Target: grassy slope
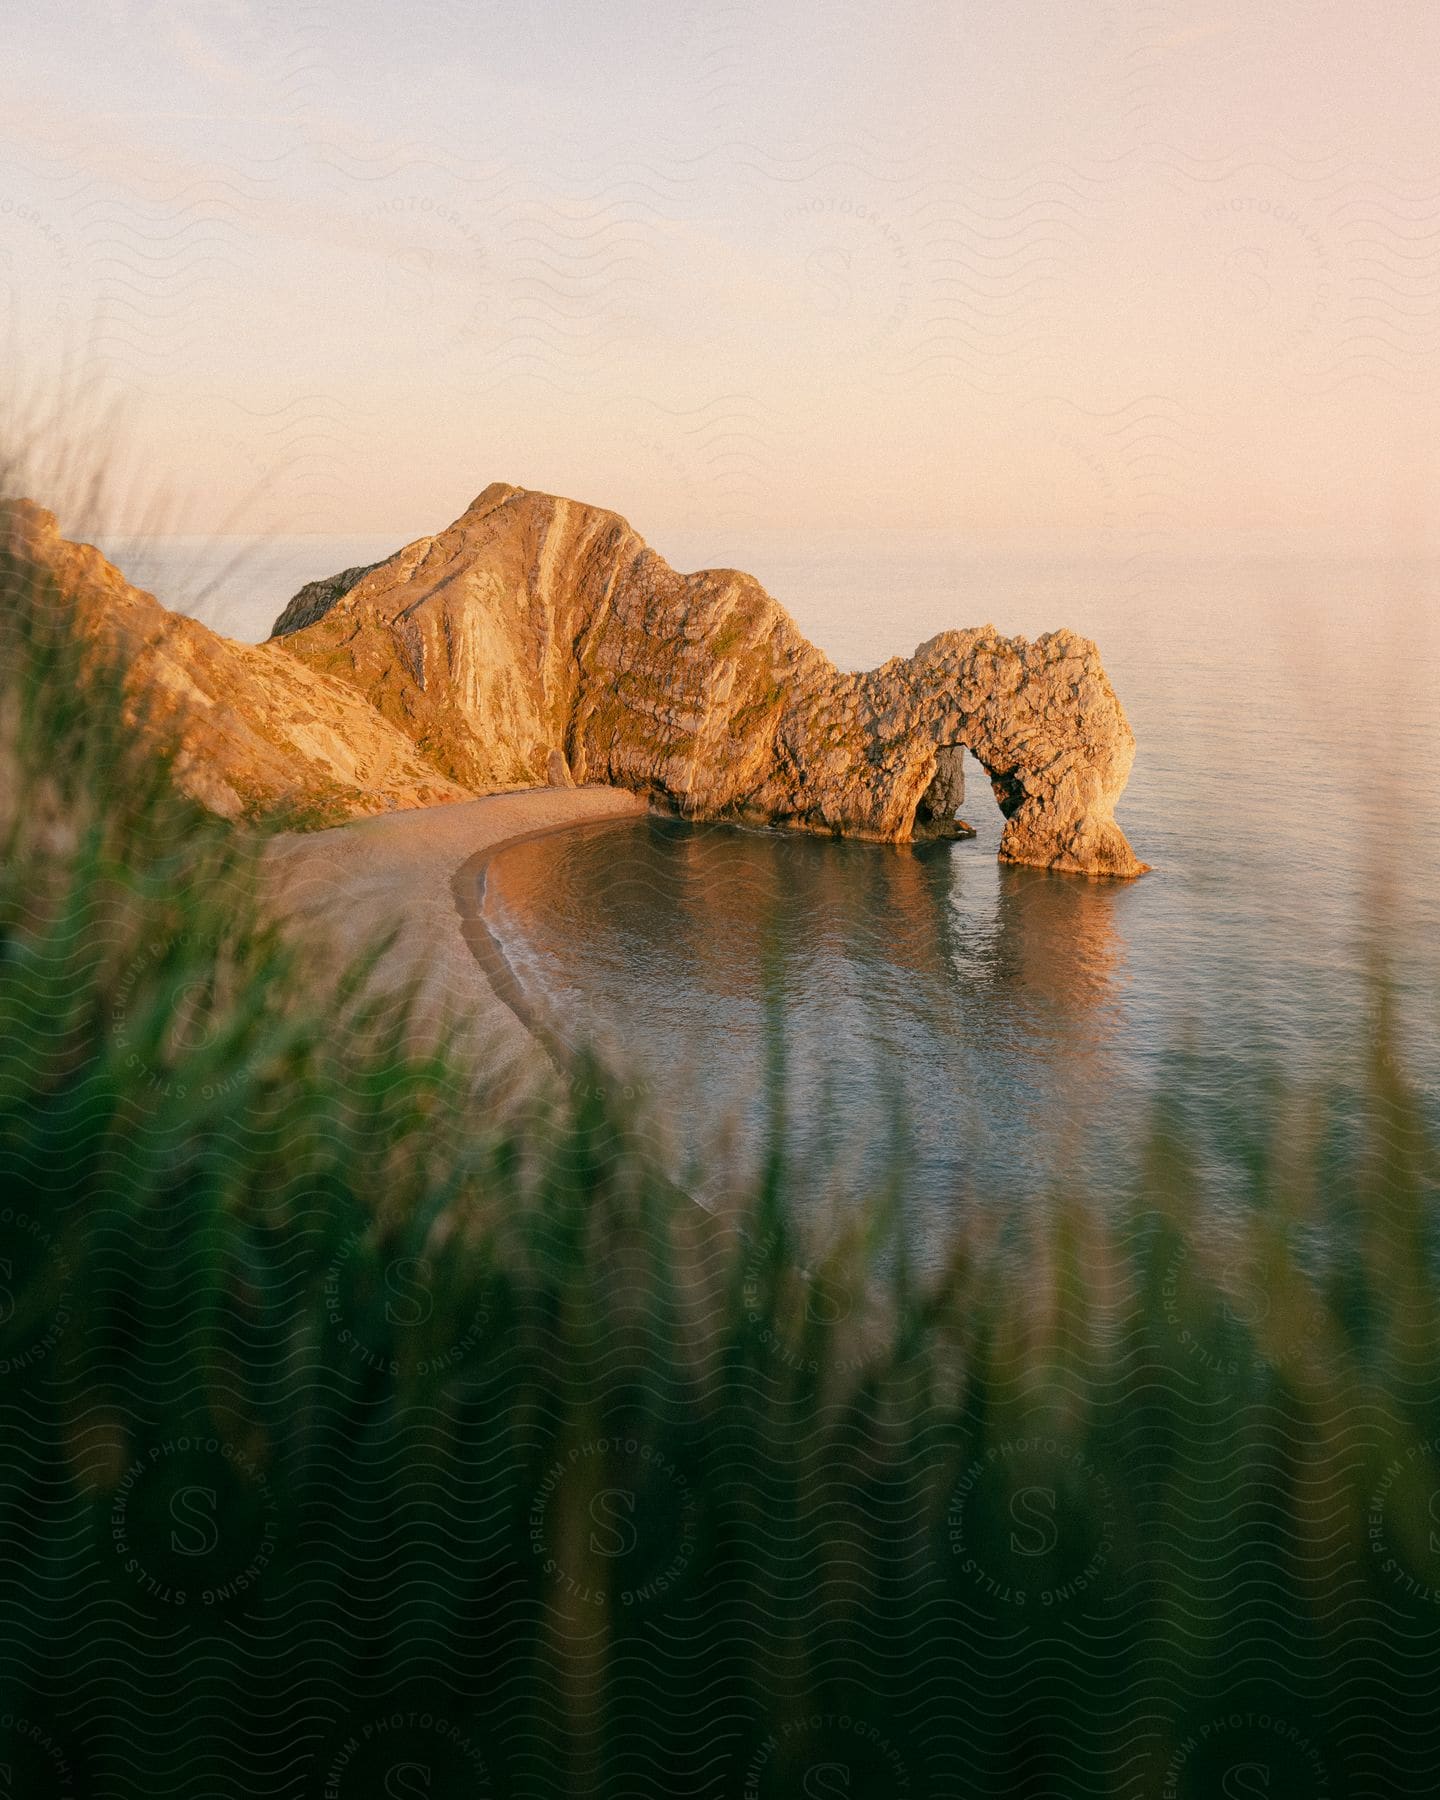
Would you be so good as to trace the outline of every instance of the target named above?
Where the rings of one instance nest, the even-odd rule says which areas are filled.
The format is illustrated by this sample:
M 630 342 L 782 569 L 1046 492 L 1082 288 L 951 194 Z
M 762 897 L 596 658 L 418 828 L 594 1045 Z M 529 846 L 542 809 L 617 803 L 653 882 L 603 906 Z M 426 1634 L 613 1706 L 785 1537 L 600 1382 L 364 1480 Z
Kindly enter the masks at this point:
M 667 1189 L 619 1095 L 587 1065 L 541 1115 L 477 1117 L 460 1070 L 404 1054 L 397 1010 L 366 1002 L 362 973 L 323 995 L 254 909 L 254 844 L 175 799 L 161 766 L 131 752 L 113 678 L 77 671 L 59 597 L 7 565 L 0 642 L 0 1176 L 6 1245 L 0 1306 L 0 1700 L 17 1794 L 1179 1795 L 1426 1792 L 1435 1760 L 1440 1649 L 1440 1396 L 1433 1275 L 1436 1148 L 1379 1025 L 1359 1135 L 1280 1103 L 1252 1156 L 1253 1221 L 1242 1244 L 1209 1245 L 1198 1162 L 1165 1112 L 1113 1223 L 1059 1200 L 1009 1270 L 961 1233 L 942 1283 L 920 1293 L 884 1248 L 884 1211 L 804 1275 L 786 1223 L 797 1172 L 777 1165 L 727 1220 L 708 1220 Z

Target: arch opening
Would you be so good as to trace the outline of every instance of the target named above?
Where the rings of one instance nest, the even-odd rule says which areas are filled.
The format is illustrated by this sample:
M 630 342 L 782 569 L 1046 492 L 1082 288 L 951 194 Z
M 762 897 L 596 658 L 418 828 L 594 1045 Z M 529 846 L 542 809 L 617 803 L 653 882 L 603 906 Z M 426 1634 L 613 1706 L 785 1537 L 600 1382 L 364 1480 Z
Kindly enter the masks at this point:
M 958 742 L 937 745 L 935 774 L 918 804 L 913 830 L 916 837 L 959 839 L 976 837 L 976 830 L 961 815 L 966 785 L 964 762 L 967 746 Z

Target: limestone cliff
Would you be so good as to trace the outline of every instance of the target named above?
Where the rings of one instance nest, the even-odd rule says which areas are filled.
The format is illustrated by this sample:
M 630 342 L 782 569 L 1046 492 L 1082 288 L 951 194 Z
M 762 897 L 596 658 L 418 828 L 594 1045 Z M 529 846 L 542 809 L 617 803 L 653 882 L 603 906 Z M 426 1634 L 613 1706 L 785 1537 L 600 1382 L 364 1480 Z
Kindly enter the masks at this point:
M 750 576 L 726 569 L 677 574 L 615 513 L 499 483 L 490 485 L 453 525 L 374 566 L 309 584 L 280 615 L 271 641 L 308 669 L 363 696 L 450 781 L 469 790 L 565 777 L 631 787 L 691 816 L 765 821 L 838 834 L 897 840 L 940 828 L 959 800 L 960 745 L 984 766 L 1006 819 L 1001 859 L 1048 868 L 1126 877 L 1144 871 L 1112 815 L 1134 759 L 1134 738 L 1093 644 L 1067 631 L 1007 640 L 991 626 L 940 633 L 913 654 L 860 674 L 839 671 Z
M 132 587 L 95 548 L 61 538 L 53 515 L 25 500 L 0 508 L 0 536 L 13 552 L 52 574 L 86 641 L 119 657 L 135 695 L 135 725 L 179 742 L 178 779 L 210 808 L 233 817 L 288 809 L 325 822 L 524 784 L 611 782 L 696 817 L 731 818 L 887 840 L 951 831 L 962 791 L 961 746 L 985 767 L 1006 820 L 1001 858 L 1048 868 L 1125 877 L 1143 871 L 1112 815 L 1134 757 L 1134 738 L 1092 644 L 1066 631 L 1007 640 L 991 626 L 941 633 L 909 656 L 859 674 L 839 671 L 752 577 L 727 569 L 678 574 L 614 512 L 494 483 L 446 530 L 408 545 L 385 561 L 308 584 L 284 609 L 266 645 L 236 644 Z
M 135 727 L 177 744 L 176 778 L 191 795 L 213 811 L 234 817 L 286 810 L 320 823 L 469 796 L 437 771 L 406 736 L 385 722 L 360 694 L 268 646 L 252 646 L 230 641 L 190 618 L 167 611 L 152 595 L 135 588 L 93 547 L 62 538 L 54 514 L 23 499 L 0 505 L 0 544 L 22 562 L 53 578 L 57 595 L 71 612 L 81 644 L 116 660 L 125 669 Z

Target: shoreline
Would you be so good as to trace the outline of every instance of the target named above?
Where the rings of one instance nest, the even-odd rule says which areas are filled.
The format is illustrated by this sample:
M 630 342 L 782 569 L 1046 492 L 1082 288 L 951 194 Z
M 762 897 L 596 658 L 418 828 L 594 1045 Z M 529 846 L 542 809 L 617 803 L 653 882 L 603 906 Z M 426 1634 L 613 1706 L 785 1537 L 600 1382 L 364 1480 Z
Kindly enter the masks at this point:
M 488 844 L 466 859 L 454 872 L 451 887 L 464 939 L 497 996 L 560 1070 L 570 1048 L 554 1019 L 528 996 L 508 955 L 502 937 L 492 926 L 486 914 L 489 866 L 497 856 L 519 845 L 564 832 L 603 828 L 638 816 L 650 808 L 643 807 L 543 824 Z
M 382 993 L 414 985 L 416 1044 L 433 1043 L 449 1030 L 469 1049 L 478 1075 L 514 1078 L 551 1061 L 550 1034 L 527 1001 L 498 941 L 481 915 L 483 891 L 475 879 L 500 848 L 557 831 L 645 815 L 648 802 L 628 790 L 596 785 L 576 788 L 521 788 L 451 803 L 376 815 L 316 833 L 288 833 L 276 839 L 266 852 L 268 886 L 281 916 L 307 927 L 325 959 L 340 966 L 389 936 L 371 979 Z

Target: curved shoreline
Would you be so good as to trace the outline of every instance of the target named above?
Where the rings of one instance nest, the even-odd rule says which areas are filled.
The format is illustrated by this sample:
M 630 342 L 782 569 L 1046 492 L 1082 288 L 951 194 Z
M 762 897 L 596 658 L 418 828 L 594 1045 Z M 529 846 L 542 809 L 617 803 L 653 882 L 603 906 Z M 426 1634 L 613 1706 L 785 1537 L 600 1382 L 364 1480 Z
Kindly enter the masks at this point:
M 452 877 L 451 887 L 465 940 L 495 993 L 559 1067 L 570 1047 L 553 1019 L 526 992 L 507 954 L 503 940 L 486 916 L 487 871 L 496 857 L 520 845 L 560 833 L 602 828 L 632 819 L 649 810 L 643 805 L 638 809 L 627 807 L 612 813 L 540 825 L 487 845 L 463 862 Z
M 312 928 L 309 935 L 338 967 L 388 936 L 374 974 L 381 989 L 414 988 L 414 1039 L 423 1045 L 450 1031 L 470 1050 L 480 1075 L 513 1079 L 550 1055 L 543 1021 L 537 1020 L 495 938 L 481 917 L 475 875 L 499 848 L 553 831 L 646 814 L 647 802 L 627 790 L 597 785 L 577 788 L 524 788 L 446 804 L 372 816 L 322 832 L 282 835 L 266 851 L 272 896 L 281 915 Z

